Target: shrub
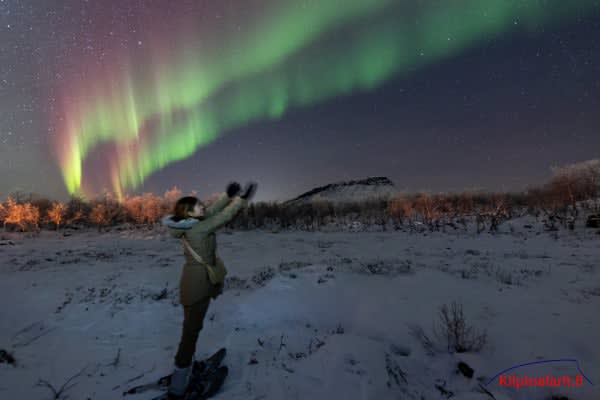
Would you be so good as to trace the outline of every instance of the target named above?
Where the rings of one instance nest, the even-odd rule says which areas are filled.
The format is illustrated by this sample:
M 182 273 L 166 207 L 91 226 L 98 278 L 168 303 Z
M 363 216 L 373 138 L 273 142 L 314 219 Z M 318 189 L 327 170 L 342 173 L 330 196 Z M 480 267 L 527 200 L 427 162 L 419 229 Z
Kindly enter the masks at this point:
M 459 353 L 472 351 L 476 352 L 481 350 L 487 341 L 487 335 L 485 331 L 481 333 L 475 332 L 473 327 L 467 326 L 461 305 L 453 301 L 450 308 L 445 304 L 440 307 L 439 314 L 439 323 L 437 327 L 434 326 L 434 334 L 440 340 L 445 340 L 447 345 L 447 350 L 451 352 L 455 352 Z

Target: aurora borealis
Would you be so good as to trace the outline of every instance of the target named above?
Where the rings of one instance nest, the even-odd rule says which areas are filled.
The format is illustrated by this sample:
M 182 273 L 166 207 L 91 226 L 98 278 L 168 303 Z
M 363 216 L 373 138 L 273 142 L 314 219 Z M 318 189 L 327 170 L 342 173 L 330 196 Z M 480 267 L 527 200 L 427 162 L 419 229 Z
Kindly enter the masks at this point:
M 29 13 L 70 24 L 51 34 L 63 40 L 48 41 L 40 52 L 46 56 L 34 73 L 50 81 L 36 94 L 38 102 L 53 102 L 41 115 L 37 126 L 49 125 L 48 160 L 58 167 L 66 193 L 98 193 L 102 185 L 120 195 L 137 189 L 158 174 L 177 185 L 181 172 L 173 170 L 170 179 L 166 174 L 179 162 L 205 156 L 202 150 L 223 141 L 228 134 L 243 136 L 245 130 L 268 123 L 283 136 L 294 136 L 293 129 L 288 129 L 290 114 L 327 106 L 338 100 L 361 103 L 361 96 L 379 96 L 386 107 L 405 105 L 389 97 L 394 84 L 424 78 L 420 74 L 502 40 L 523 42 L 544 40 L 544 34 L 587 23 L 597 27 L 598 1 L 568 1 L 466 0 L 458 1 L 328 0 L 314 1 L 86 1 L 52 1 L 38 11 L 31 1 Z M 23 5 L 6 0 L 1 3 L 3 21 Z M 341 147 L 353 137 L 368 136 L 368 131 L 336 134 Z M 221 163 L 232 163 L 231 174 L 244 167 L 223 154 Z M 388 132 L 389 137 L 420 135 L 409 130 Z M 315 112 L 311 125 L 334 118 Z M 402 176 L 400 171 L 376 171 L 375 175 Z M 10 112 L 10 101 L 2 101 L 3 113 Z M 597 79 L 589 82 L 591 92 L 598 91 Z M 469 63 L 465 60 L 464 80 L 469 80 Z M 399 126 L 408 127 L 414 123 L 403 119 Z M 351 105 L 352 113 L 362 113 L 361 109 Z M 366 148 L 364 160 L 374 158 Z M 7 53 L 11 43 L 4 42 L 3 52 Z M 385 114 L 385 119 L 394 119 L 393 111 Z M 476 123 L 479 130 L 487 128 L 485 123 Z M 327 182 L 316 181 L 307 188 Z M 319 174 L 315 169 L 306 175 Z M 338 180 L 347 176 L 337 173 Z

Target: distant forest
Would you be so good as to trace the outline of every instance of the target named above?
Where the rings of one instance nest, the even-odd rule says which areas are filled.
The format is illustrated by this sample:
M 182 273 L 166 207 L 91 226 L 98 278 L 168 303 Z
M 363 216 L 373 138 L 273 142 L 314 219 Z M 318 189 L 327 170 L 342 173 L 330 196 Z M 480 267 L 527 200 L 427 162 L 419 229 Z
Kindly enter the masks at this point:
M 499 193 L 476 191 L 465 191 L 457 193 L 416 193 L 399 195 L 395 197 L 349 202 L 314 201 L 310 202 L 285 204 L 274 202 L 256 202 L 243 209 L 226 227 L 230 229 L 301 230 L 313 231 L 323 229 L 364 230 L 368 229 L 389 230 L 408 229 L 421 231 L 426 230 L 466 229 L 469 222 L 476 223 L 478 232 L 496 232 L 501 223 L 517 216 L 532 214 L 549 230 L 556 230 L 561 227 L 573 229 L 575 223 L 586 214 L 600 212 L 600 160 L 590 160 L 551 169 L 553 174 L 546 183 L 515 193 Z M 42 229 L 50 230 L 96 228 L 100 231 L 135 229 L 154 229 L 160 226 L 160 218 L 171 211 L 176 201 L 184 194 L 175 187 L 160 196 L 149 193 L 125 198 L 118 202 L 111 194 L 106 193 L 99 198 L 88 200 L 73 195 L 66 203 L 55 202 L 44 198 L 33 200 L 19 193 L 9 195 L 4 203 L 0 203 L 0 219 L 5 231 L 38 232 Z M 217 193 L 205 202 L 209 205 L 216 199 Z

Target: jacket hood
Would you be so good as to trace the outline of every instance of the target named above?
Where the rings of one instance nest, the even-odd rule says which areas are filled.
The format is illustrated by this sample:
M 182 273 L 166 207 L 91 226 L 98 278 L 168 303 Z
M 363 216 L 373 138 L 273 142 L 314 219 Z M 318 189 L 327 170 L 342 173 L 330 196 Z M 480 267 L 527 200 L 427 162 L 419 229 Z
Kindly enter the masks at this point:
M 195 218 L 189 218 L 183 219 L 179 221 L 172 221 L 173 214 L 168 214 L 161 219 L 161 225 L 168 227 L 171 236 L 178 238 L 184 234 L 186 230 L 190 229 L 194 224 L 199 222 L 199 220 Z

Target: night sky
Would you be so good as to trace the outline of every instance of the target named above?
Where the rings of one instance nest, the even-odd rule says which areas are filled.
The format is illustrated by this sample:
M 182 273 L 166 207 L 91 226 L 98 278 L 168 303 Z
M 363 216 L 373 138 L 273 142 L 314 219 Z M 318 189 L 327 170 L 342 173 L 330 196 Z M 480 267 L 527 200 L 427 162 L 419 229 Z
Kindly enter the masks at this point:
M 400 190 L 455 191 L 466 189 L 520 190 L 548 179 L 551 166 L 600 157 L 600 1 L 588 0 L 419 0 L 268 0 L 137 0 L 30 0 L 0 0 L 0 199 L 15 190 L 38 193 L 62 201 L 77 193 L 92 197 L 107 189 L 118 194 L 152 192 L 161 195 L 173 185 L 204 198 L 223 189 L 229 180 L 259 182 L 255 201 L 283 201 L 320 185 L 378 175 L 390 178 Z

